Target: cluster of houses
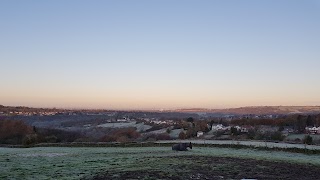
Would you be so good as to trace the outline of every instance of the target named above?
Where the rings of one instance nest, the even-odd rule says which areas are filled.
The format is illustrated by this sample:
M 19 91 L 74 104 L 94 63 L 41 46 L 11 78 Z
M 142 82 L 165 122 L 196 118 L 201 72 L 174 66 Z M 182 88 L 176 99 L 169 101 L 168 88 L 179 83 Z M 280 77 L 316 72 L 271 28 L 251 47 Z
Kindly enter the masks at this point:
M 217 125 L 212 125 L 212 128 L 210 128 L 214 131 L 230 131 L 232 127 L 237 129 L 239 131 L 243 133 L 247 133 L 250 129 L 253 129 L 253 126 L 246 125 L 244 126 L 225 126 L 221 124 L 215 124 Z
M 239 132 L 244 133 L 248 133 L 250 129 L 254 129 L 254 127 L 252 126 L 247 125 L 241 126 L 225 126 L 221 124 L 215 124 L 214 126 L 213 124 L 211 129 L 214 131 L 230 131 L 232 127 L 237 129 Z M 307 127 L 305 128 L 305 132 L 308 134 L 320 134 L 320 126 L 318 127 Z M 259 130 L 260 132 L 271 131 L 277 131 L 278 129 L 278 127 L 263 126 L 259 126 Z M 294 127 L 283 127 L 285 128 L 281 131 L 283 135 L 288 135 L 295 132 L 293 128 Z
M 14 115 L 23 116 L 52 116 L 57 114 L 59 112 L 33 112 L 17 111 L 10 111 L 8 112 L 0 112 L 0 115 L 10 116 Z
M 255 127 L 246 125 L 242 126 L 225 126 L 221 124 L 215 124 L 211 126 L 211 130 L 214 131 L 230 131 L 232 127 L 238 129 L 236 130 L 242 133 L 248 133 L 250 129 L 252 129 Z M 200 131 L 199 132 L 198 130 L 197 135 L 198 138 L 204 136 L 204 132 Z
M 320 126 L 318 127 L 307 127 L 305 128 L 306 132 L 306 133 L 311 134 L 320 134 Z
M 173 120 L 160 120 L 156 118 L 142 118 L 140 119 L 146 122 L 161 125 L 159 124 L 172 125 L 177 123 Z

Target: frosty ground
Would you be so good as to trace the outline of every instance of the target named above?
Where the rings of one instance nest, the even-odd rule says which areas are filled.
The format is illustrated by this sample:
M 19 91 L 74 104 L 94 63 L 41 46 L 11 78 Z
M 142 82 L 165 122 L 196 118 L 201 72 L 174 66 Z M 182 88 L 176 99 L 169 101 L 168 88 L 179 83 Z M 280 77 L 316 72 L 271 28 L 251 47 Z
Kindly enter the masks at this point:
M 248 178 L 269 179 L 279 178 L 286 179 L 318 179 L 320 170 L 320 154 L 309 155 L 297 153 L 268 151 L 249 149 L 215 148 L 213 147 L 195 147 L 191 150 L 186 152 L 178 152 L 172 151 L 170 147 L 128 147 L 124 148 L 118 147 L 38 147 L 34 148 L 0 148 L 0 179 L 126 179 L 130 178 L 135 179 L 234 179 Z

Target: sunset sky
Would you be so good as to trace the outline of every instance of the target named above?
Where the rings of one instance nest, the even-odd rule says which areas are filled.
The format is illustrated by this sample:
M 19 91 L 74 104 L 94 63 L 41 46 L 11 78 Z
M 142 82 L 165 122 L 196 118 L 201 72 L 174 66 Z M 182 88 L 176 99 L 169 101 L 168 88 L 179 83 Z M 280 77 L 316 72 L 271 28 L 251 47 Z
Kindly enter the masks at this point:
M 162 109 L 202 107 L 203 108 L 219 108 L 264 105 L 320 105 L 320 0 L 268 0 L 264 1 L 250 0 L 210 0 L 206 1 L 186 0 L 115 0 L 87 1 L 77 0 L 31 1 L 1 0 L 0 5 L 0 105 L 19 105 L 37 107 L 95 108 L 124 109 Z

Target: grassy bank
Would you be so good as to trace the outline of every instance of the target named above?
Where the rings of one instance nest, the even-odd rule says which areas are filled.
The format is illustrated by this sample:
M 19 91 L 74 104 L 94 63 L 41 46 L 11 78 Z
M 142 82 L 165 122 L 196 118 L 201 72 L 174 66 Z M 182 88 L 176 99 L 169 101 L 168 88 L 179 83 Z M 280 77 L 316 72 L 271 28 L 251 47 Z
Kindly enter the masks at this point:
M 52 178 L 56 179 L 78 179 L 83 178 L 90 179 L 101 176 L 108 177 L 107 173 L 115 174 L 119 173 L 119 177 L 123 175 L 122 173 L 129 172 L 136 172 L 148 170 L 158 172 L 163 172 L 170 167 L 180 167 L 179 157 L 181 157 L 186 166 L 185 171 L 192 167 L 187 165 L 192 165 L 193 159 L 196 160 L 199 166 L 203 163 L 203 165 L 209 164 L 212 168 L 209 172 L 213 171 L 217 168 L 221 168 L 227 171 L 232 166 L 231 162 L 250 163 L 250 161 L 246 162 L 246 160 L 253 160 L 252 164 L 260 164 L 266 161 L 268 162 L 265 166 L 276 163 L 278 167 L 282 167 L 287 164 L 294 164 L 298 167 L 307 167 L 310 169 L 320 170 L 320 155 L 316 154 L 310 155 L 287 152 L 278 152 L 250 149 L 221 148 L 207 147 L 195 147 L 191 150 L 186 152 L 178 152 L 172 151 L 170 147 L 163 146 L 159 147 L 45 147 L 23 148 L 0 148 L 0 179 L 48 179 Z M 218 162 L 220 158 L 229 158 L 219 164 Z M 208 162 L 204 159 L 212 159 L 216 160 L 213 162 Z M 226 177 L 234 177 L 229 175 L 230 171 Z

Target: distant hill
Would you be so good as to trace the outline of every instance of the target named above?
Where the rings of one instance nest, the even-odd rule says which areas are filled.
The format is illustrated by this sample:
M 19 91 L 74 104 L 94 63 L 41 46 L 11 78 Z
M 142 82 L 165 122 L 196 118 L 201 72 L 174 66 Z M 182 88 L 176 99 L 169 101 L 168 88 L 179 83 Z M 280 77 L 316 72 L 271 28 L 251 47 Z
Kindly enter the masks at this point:
M 260 115 L 275 114 L 273 115 L 280 114 L 320 114 L 320 106 L 251 106 L 249 107 L 230 108 L 222 109 L 218 109 L 196 108 L 180 109 L 172 110 L 158 111 L 152 110 L 154 111 L 143 110 L 139 111 L 139 110 L 132 111 L 132 112 L 146 112 L 169 113 L 211 113 L 223 115 L 223 114 L 230 115 L 238 115 L 251 114 Z M 74 111 L 91 112 L 95 112 L 110 111 L 112 110 L 95 109 L 77 110 L 67 109 L 45 108 L 34 108 L 19 106 L 6 106 L 0 105 L 0 112 L 20 111 L 25 112 L 67 112 Z M 123 111 L 124 112 L 131 112 L 131 111 Z M 121 112 L 120 110 L 117 111 Z
M 307 114 L 320 113 L 320 106 L 252 106 L 248 107 L 233 108 L 223 109 L 210 109 L 200 108 L 180 109 L 175 110 L 178 112 L 207 113 L 231 114 L 237 115 L 250 114 L 262 115 L 265 114 Z

